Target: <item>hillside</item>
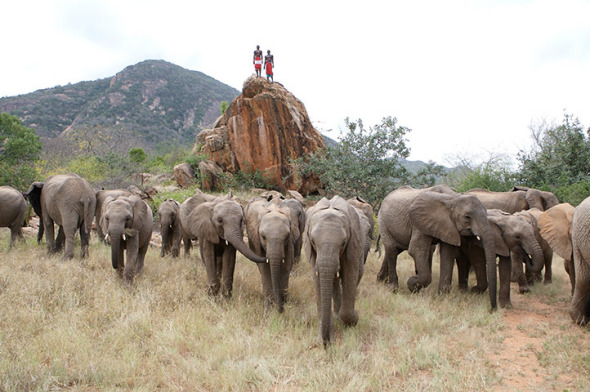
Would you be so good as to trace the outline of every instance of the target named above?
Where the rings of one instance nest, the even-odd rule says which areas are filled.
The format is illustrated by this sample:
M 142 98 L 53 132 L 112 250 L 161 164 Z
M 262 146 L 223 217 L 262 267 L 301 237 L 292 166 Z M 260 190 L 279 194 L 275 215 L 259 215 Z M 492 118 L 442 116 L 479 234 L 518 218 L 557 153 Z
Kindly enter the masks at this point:
M 112 77 L 40 90 L 20 96 L 0 98 L 0 111 L 7 112 L 20 118 L 26 126 L 33 128 L 41 138 L 45 141 L 86 129 L 99 129 L 109 132 L 121 132 L 143 147 L 152 147 L 163 141 L 182 143 L 193 142 L 195 135 L 203 128 L 211 124 L 220 114 L 220 102 L 230 101 L 240 92 L 198 71 L 191 71 L 161 60 L 147 60 L 126 68 Z

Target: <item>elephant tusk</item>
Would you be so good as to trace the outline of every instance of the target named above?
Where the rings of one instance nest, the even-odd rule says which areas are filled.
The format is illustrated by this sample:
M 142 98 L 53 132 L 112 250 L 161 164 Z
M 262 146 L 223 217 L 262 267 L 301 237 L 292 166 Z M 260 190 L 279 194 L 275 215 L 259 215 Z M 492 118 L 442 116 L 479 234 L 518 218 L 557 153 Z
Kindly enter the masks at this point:
M 319 276 L 319 271 L 316 270 L 315 272 L 316 276 Z
M 227 240 L 225 240 L 225 241 L 226 246 L 230 245 L 229 244 Z
M 286 263 L 285 262 L 285 259 L 282 259 L 282 264 Z
M 107 233 L 105 237 L 105 241 L 108 242 L 109 242 L 110 238 L 110 234 Z
M 269 259 L 266 259 L 266 263 L 269 264 Z
M 336 273 L 336 278 L 339 278 L 340 276 L 339 272 Z
M 480 236 L 476 236 L 476 238 L 478 241 L 482 241 L 481 240 Z
M 127 240 L 127 235 L 125 234 L 124 233 L 122 237 L 124 242 L 125 241 Z

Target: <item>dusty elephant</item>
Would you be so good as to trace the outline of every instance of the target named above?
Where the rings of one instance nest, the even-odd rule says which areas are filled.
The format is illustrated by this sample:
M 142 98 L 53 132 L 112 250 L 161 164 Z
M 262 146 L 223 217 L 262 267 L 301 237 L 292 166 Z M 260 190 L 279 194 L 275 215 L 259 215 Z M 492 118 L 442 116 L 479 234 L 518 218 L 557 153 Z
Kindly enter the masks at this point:
M 45 231 L 48 252 L 59 252 L 65 242 L 64 258 L 72 258 L 75 232 L 79 229 L 81 241 L 81 258 L 88 257 L 88 246 L 91 227 L 95 212 L 96 201 L 95 192 L 86 180 L 75 174 L 53 175 L 44 182 L 34 182 L 25 194 L 43 224 L 40 223 L 38 241 Z M 54 223 L 60 226 L 56 240 L 54 231 Z
M 198 207 L 202 203 L 215 200 L 216 196 L 204 193 L 200 190 L 196 190 L 198 191 L 192 196 L 184 201 L 180 206 L 179 212 L 181 227 L 181 233 L 184 250 L 184 256 L 189 258 L 192 245 L 192 240 L 196 240 L 197 238 L 196 234 L 191 234 L 189 227 L 189 216 L 194 209 Z
M 375 222 L 373 209 L 371 205 L 367 202 L 358 196 L 347 200 L 347 202 L 355 208 L 359 214 L 361 221 L 361 228 L 363 233 L 365 246 L 364 245 L 363 260 L 363 264 L 365 264 L 370 251 L 371 243 L 374 237 L 374 232 Z
M 573 258 L 572 237 L 571 225 L 576 208 L 568 203 L 562 203 L 552 207 L 540 215 L 538 219 L 538 224 L 541 236 L 546 240 L 556 254 L 563 258 L 565 269 L 569 276 L 571 285 L 571 293 L 574 294 L 575 284 L 575 271 Z
M 498 209 L 510 213 L 515 213 L 523 210 L 527 210 L 532 208 L 536 208 L 542 212 L 560 203 L 553 193 L 532 188 L 522 187 L 513 187 L 511 191 L 505 192 L 496 192 L 483 189 L 473 189 L 464 193 L 475 195 L 483 204 L 488 209 Z
M 259 271 L 261 276 L 266 307 L 276 304 L 279 312 L 283 312 L 288 291 L 289 279 L 292 267 L 295 261 L 296 245 L 301 242 L 302 235 L 300 231 L 298 218 L 287 205 L 286 200 L 278 198 L 278 202 L 268 201 L 264 199 L 254 199 L 246 207 L 244 212 L 249 246 L 257 255 L 266 258 L 266 263 L 258 264 Z
M 22 193 L 9 186 L 0 186 L 0 227 L 8 227 L 11 232 L 9 243 L 9 248 L 12 248 L 15 240 L 19 239 L 24 240 L 22 228 L 25 218 L 27 207 L 26 201 Z
M 106 197 L 102 206 L 101 226 L 106 238 L 111 245 L 111 261 L 114 269 L 129 282 L 133 281 L 134 277 L 142 271 L 145 257 L 152 236 L 153 222 L 152 210 L 140 197 L 134 195 L 130 196 Z
M 131 192 L 126 190 L 120 189 L 113 190 L 100 190 L 95 193 L 96 199 L 95 224 L 97 231 L 98 237 L 101 242 L 106 243 L 105 238 L 105 234 L 102 230 L 100 222 L 102 217 L 102 207 L 104 202 L 107 197 L 116 198 L 120 196 L 130 196 L 133 194 Z
M 323 198 L 307 212 L 307 219 L 304 237 L 304 247 L 306 255 L 311 264 L 314 282 L 319 320 L 319 340 L 326 345 L 333 340 L 334 332 L 334 321 L 332 317 L 332 299 L 334 306 L 334 311 L 345 325 L 349 326 L 356 325 L 358 321 L 358 314 L 355 308 L 355 302 L 357 286 L 362 276 L 363 255 L 364 243 L 359 214 L 356 209 L 339 196 L 335 196 L 330 200 Z
M 243 211 L 241 205 L 228 197 L 219 197 L 211 201 L 201 203 L 190 213 L 183 227 L 189 236 L 198 238 L 200 243 L 200 254 L 206 269 L 208 289 L 207 290 L 210 295 L 217 295 L 221 287 L 221 292 L 224 297 L 231 297 L 233 285 L 233 279 L 237 250 L 249 259 L 257 263 L 265 263 L 266 259 L 253 252 L 243 240 L 242 226 L 243 222 Z
M 500 306 L 505 307 L 511 305 L 510 294 L 511 270 L 515 263 L 527 265 L 534 273 L 541 270 L 545 262 L 543 250 L 538 241 L 536 227 L 527 217 L 517 214 L 511 214 L 495 209 L 487 210 L 489 224 L 494 234 L 494 243 L 499 261 L 498 265 L 499 275 L 499 298 Z M 485 255 L 480 241 L 472 237 L 468 243 L 468 261 L 474 268 L 479 289 L 484 291 L 487 286 Z M 458 265 L 460 285 L 465 284 L 469 270 L 469 264 Z
M 180 219 L 180 203 L 173 199 L 167 199 L 160 204 L 158 211 L 158 220 L 160 233 L 162 238 L 161 253 L 161 257 L 163 257 L 169 253 L 174 257 L 178 257 L 180 252 L 180 244 L 182 240 L 182 233 Z
M 586 325 L 590 318 L 590 240 L 589 236 L 590 230 L 590 197 L 581 202 L 576 208 L 573 216 L 571 228 L 572 243 L 575 277 L 575 284 L 570 311 L 570 315 L 574 322 L 581 325 Z

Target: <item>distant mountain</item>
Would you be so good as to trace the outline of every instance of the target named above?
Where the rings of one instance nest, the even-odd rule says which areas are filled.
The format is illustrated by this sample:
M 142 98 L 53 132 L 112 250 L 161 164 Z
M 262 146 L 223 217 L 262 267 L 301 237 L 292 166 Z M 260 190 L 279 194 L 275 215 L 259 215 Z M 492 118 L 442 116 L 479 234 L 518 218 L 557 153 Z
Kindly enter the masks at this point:
M 195 135 L 201 130 L 211 125 L 220 114 L 221 101 L 231 102 L 240 92 L 198 71 L 191 71 L 161 60 L 147 60 L 126 68 L 112 77 L 40 90 L 20 96 L 0 98 L 0 112 L 7 112 L 20 118 L 24 125 L 33 128 L 44 141 L 83 130 L 96 129 L 125 134 L 135 145 L 150 148 L 164 141 L 193 144 Z

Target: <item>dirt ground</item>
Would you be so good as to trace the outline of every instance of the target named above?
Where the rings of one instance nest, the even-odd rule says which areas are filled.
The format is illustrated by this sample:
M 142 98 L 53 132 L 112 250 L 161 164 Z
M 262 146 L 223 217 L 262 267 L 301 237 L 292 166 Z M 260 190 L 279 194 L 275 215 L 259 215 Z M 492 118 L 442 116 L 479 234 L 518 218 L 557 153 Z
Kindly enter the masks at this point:
M 494 390 L 499 391 L 572 391 L 579 390 L 580 380 L 585 376 L 577 373 L 575 369 L 559 363 L 553 364 L 540 361 L 546 352 L 549 357 L 555 354 L 551 347 L 556 345 L 555 341 L 565 337 L 572 341 L 588 341 L 588 331 L 574 324 L 569 315 L 569 293 L 560 293 L 558 298 L 539 295 L 528 294 L 524 295 L 518 294 L 518 287 L 517 283 L 512 283 L 511 298 L 512 308 L 504 310 L 504 327 L 502 331 L 503 340 L 500 349 L 491 356 L 491 363 L 495 371 L 502 376 L 502 385 Z M 563 288 L 569 289 L 569 285 Z

